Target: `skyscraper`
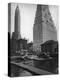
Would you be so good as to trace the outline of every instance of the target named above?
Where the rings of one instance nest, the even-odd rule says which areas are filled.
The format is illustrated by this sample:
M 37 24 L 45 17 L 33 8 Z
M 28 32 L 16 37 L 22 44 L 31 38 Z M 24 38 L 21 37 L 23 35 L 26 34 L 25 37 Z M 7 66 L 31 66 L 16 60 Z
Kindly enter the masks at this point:
M 56 29 L 53 22 L 49 9 L 48 5 L 37 5 L 36 15 L 34 23 L 33 32 L 33 49 L 36 50 L 38 49 L 39 51 L 41 49 L 40 45 L 45 42 L 49 40 L 53 40 L 56 41 L 57 39 L 57 34 Z
M 11 46 L 14 52 L 16 52 L 18 48 L 18 40 L 21 39 L 20 30 L 20 14 L 19 7 L 17 6 L 15 11 L 14 22 L 14 32 L 12 34 L 12 43 L 11 41 L 12 45 L 13 46 Z
M 15 17 L 14 21 L 15 19 L 14 24 L 14 30 L 13 37 L 16 39 L 20 39 L 21 38 L 20 31 L 20 14 L 19 7 L 17 5 L 15 12 L 15 14 L 14 19 Z

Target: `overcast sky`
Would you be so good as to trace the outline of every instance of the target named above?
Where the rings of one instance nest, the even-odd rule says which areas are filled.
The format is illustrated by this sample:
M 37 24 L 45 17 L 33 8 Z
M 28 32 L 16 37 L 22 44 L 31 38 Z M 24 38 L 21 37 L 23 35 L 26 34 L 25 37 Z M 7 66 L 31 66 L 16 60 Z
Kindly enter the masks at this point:
M 19 4 L 14 3 L 14 5 L 12 2 L 11 7 L 11 34 L 14 30 L 14 22 L 15 10 L 18 4 L 19 8 L 20 12 L 20 25 L 21 37 L 24 38 L 28 39 L 29 43 L 31 41 L 33 41 L 33 26 L 36 12 L 36 8 L 37 8 L 36 4 Z M 58 7 L 56 6 L 49 6 L 50 12 L 56 28 L 58 31 Z

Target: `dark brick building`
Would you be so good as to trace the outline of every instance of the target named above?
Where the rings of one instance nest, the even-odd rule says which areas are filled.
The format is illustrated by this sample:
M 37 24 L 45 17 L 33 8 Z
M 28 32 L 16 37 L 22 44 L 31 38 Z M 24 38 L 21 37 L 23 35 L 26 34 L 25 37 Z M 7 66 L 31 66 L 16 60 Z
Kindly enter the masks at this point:
M 51 40 L 47 41 L 45 43 L 41 44 L 41 51 L 44 52 L 57 53 L 58 51 L 58 42 L 56 41 Z

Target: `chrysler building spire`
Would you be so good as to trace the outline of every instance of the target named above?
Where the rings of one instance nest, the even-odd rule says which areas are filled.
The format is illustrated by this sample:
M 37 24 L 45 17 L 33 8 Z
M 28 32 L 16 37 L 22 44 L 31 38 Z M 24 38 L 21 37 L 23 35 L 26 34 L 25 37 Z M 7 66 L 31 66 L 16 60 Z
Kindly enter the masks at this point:
M 17 5 L 15 12 L 15 32 L 14 30 L 16 39 L 20 39 L 21 38 L 20 33 L 20 14 L 19 7 Z

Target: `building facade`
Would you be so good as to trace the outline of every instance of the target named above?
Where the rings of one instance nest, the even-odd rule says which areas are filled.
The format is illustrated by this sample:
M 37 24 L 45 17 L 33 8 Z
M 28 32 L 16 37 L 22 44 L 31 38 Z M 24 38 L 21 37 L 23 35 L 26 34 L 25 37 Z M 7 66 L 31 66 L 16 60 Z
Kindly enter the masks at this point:
M 20 31 L 20 14 L 19 7 L 17 5 L 15 12 L 15 16 L 14 19 L 15 17 L 14 21 L 15 19 L 14 28 L 14 35 L 13 35 L 15 39 L 20 39 L 21 38 Z
M 14 32 L 12 33 L 11 46 L 12 52 L 15 53 L 18 49 L 18 40 L 21 39 L 20 30 L 20 13 L 18 5 L 15 10 L 14 23 Z
M 53 22 L 49 9 L 49 6 L 47 5 L 37 5 L 36 15 L 34 23 L 33 32 L 33 50 L 37 51 L 38 50 L 42 51 L 41 50 L 41 46 L 40 45 L 49 40 L 53 40 L 56 41 L 57 39 L 57 34 L 56 29 Z

